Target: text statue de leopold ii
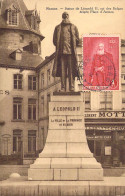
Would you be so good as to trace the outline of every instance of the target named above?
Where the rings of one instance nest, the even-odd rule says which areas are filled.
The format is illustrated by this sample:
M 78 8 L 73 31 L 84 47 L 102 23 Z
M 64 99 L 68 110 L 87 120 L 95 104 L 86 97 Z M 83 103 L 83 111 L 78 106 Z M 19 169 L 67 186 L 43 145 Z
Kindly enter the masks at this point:
M 53 77 L 61 77 L 61 91 L 66 91 L 66 78 L 68 74 L 69 82 L 69 89 L 70 91 L 74 91 L 74 83 L 75 77 L 78 77 L 78 69 L 77 60 L 76 47 L 79 43 L 79 34 L 76 26 L 69 21 L 69 14 L 66 12 L 65 11 L 62 15 L 62 20 L 61 24 L 57 25 L 55 28 L 54 34 L 53 37 L 53 42 L 56 47 L 56 54 L 53 69 L 53 74 L 52 72 Z

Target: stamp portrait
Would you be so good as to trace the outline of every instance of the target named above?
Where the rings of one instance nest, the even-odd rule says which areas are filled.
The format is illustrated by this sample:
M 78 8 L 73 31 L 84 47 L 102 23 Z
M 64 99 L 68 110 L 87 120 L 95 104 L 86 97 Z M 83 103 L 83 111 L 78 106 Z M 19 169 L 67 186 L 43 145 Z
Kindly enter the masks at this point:
M 91 90 L 98 91 L 103 90 L 107 91 L 112 90 L 119 90 L 120 86 L 118 85 L 120 84 L 119 79 L 120 79 L 119 75 L 120 71 L 119 60 L 119 45 L 120 41 L 119 40 L 119 36 L 110 36 L 91 35 L 87 36 L 83 36 L 83 90 Z

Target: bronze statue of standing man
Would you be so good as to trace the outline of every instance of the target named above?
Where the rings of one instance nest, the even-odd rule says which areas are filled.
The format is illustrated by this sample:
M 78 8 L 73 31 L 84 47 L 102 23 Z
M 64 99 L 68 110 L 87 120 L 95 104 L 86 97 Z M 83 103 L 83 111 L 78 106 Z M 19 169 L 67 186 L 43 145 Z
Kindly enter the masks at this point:
M 78 69 L 77 60 L 76 47 L 79 43 L 79 34 L 76 26 L 69 21 L 69 14 L 66 12 L 65 11 L 62 15 L 62 20 L 61 24 L 57 25 L 55 28 L 54 34 L 53 37 L 53 42 L 56 47 L 56 53 L 53 70 L 53 74 L 52 72 L 53 77 L 61 77 L 61 91 L 64 92 L 66 91 L 66 79 L 68 75 L 69 81 L 69 89 L 70 91 L 74 91 L 74 81 L 76 76 L 77 78 L 78 74 Z

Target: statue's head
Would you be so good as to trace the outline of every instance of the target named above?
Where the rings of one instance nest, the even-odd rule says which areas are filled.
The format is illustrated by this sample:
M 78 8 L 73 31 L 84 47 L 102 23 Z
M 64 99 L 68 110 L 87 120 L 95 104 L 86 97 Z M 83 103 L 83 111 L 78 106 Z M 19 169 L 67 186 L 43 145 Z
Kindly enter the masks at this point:
M 69 19 L 69 14 L 66 12 L 65 11 L 62 15 L 62 18 L 65 19 Z

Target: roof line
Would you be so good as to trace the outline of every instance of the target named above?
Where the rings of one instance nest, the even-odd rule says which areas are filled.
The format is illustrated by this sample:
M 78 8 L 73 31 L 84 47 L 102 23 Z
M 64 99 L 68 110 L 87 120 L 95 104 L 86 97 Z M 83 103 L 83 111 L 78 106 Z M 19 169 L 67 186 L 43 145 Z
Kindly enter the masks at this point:
M 36 68 L 34 67 L 28 67 L 24 66 L 26 67 L 18 65 L 13 65 L 12 64 L 10 65 L 5 64 L 7 65 L 4 64 L 0 64 L 0 68 L 7 68 L 5 69 L 10 68 L 15 69 L 28 70 L 32 70 L 36 71 Z
M 53 59 L 54 59 L 56 53 L 55 52 L 53 53 L 49 56 L 41 63 L 36 67 L 36 70 L 38 70 L 48 63 Z
M 42 34 L 32 30 L 33 29 L 25 29 L 17 28 L 13 28 L 13 30 L 17 30 L 26 31 L 30 31 L 30 32 L 35 34 L 43 38 L 41 39 L 43 40 L 45 38 Z M 11 29 L 12 30 L 11 26 L 10 28 L 8 27 L 0 27 L 0 29 Z

